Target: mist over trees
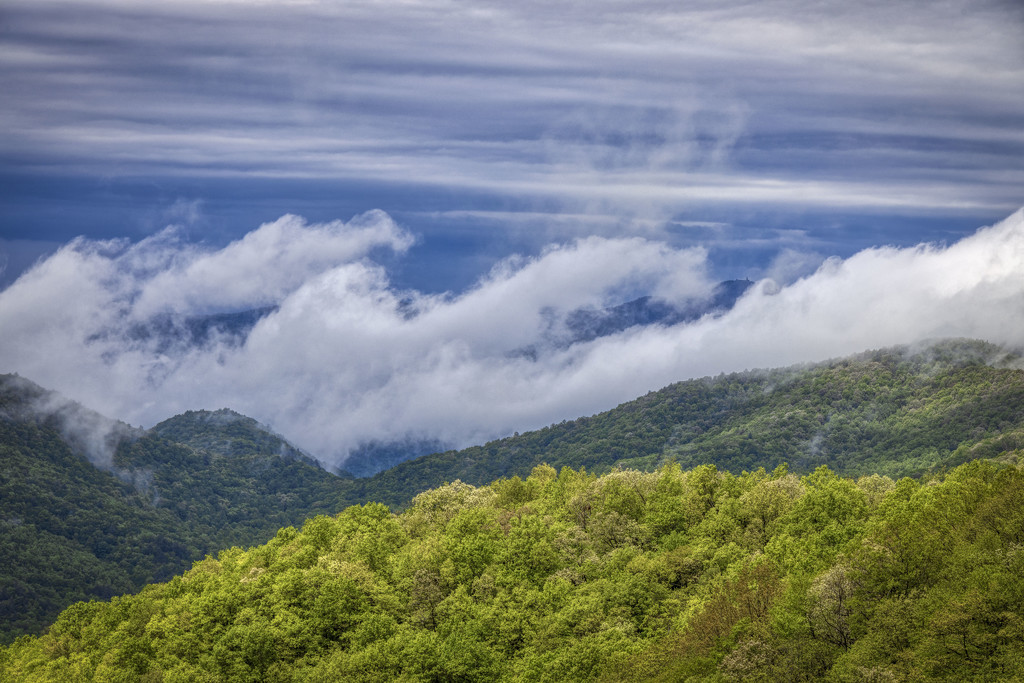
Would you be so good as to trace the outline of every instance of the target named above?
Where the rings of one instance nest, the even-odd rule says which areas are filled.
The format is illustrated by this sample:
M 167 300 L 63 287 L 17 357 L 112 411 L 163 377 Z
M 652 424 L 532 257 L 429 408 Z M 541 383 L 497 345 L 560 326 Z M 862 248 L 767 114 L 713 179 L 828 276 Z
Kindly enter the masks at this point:
M 4 639 L 35 633 L 0 652 L 0 670 L 11 680 L 49 679 L 63 671 L 77 679 L 211 680 L 631 680 L 900 680 L 920 678 L 995 680 L 1015 677 L 1022 595 L 1012 578 L 1023 568 L 1017 552 L 1024 530 L 1020 467 L 1024 436 L 1024 376 L 1019 355 L 982 341 L 952 340 L 915 348 L 889 348 L 809 366 L 740 373 L 677 383 L 612 410 L 471 448 L 417 457 L 367 479 L 331 474 L 258 422 L 229 410 L 189 411 L 144 431 L 109 421 L 15 376 L 0 381 L 1 611 Z M 88 446 L 109 445 L 110 457 L 89 459 Z
M 309 515 L 338 512 L 346 506 L 346 480 L 328 473 L 250 419 L 227 411 L 187 413 L 167 421 L 147 432 L 108 420 L 18 377 L 0 375 L 0 644 L 21 634 L 41 632 L 67 606 L 79 600 L 102 599 L 137 590 L 152 581 L 166 581 L 209 553 L 234 545 L 252 545 L 266 541 L 282 526 L 299 524 Z M 95 443 L 104 445 L 102 458 L 88 448 Z

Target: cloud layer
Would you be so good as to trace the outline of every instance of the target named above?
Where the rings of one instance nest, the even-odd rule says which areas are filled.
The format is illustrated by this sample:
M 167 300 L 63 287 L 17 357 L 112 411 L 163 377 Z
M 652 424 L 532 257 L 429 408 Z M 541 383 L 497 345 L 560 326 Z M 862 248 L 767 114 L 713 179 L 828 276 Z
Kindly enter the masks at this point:
M 1024 202 L 1024 11 L 1019 2 L 988 0 L 861 2 L 806 0 L 609 0 L 598 3 L 476 0 L 246 2 L 201 0 L 157 4 L 112 0 L 8 0 L 0 13 L 0 287 L 39 255 L 82 233 L 0 292 L 0 371 L 16 371 L 115 417 L 147 425 L 186 409 L 231 407 L 271 424 L 297 444 L 333 464 L 365 441 L 413 438 L 464 444 L 593 412 L 685 377 L 817 359 L 929 337 L 963 335 L 1022 344 L 1021 214 L 956 242 L 963 229 L 1007 214 Z M 565 316 L 575 309 L 615 305 L 647 293 L 678 304 L 707 294 L 719 277 L 765 277 L 729 314 L 688 324 L 641 328 L 566 347 Z M 209 317 L 256 309 L 262 316 L 246 334 L 174 335 Z M 917 244 L 922 233 L 954 244 Z
M 613 0 L 596 4 L 430 0 L 414 3 L 189 1 L 158 6 L 122 0 L 11 0 L 5 3 L 0 85 L 5 97 L 0 143 L 4 170 L 39 175 L 73 174 L 154 179 L 316 179 L 342 183 L 384 184 L 461 193 L 452 210 L 470 208 L 467 194 L 483 193 L 551 210 L 662 219 L 699 204 L 888 210 L 1012 210 L 1020 205 L 1024 155 L 1024 13 L 1018 3 L 995 0 L 910 1 L 897 3 L 794 0 L 667 3 L 660 0 Z
M 1019 347 L 1024 341 L 1024 210 L 955 244 L 865 250 L 845 260 L 829 259 L 813 274 L 788 284 L 762 280 L 725 315 L 667 327 L 640 327 L 585 343 L 564 346 L 564 315 L 580 307 L 613 305 L 646 292 L 679 304 L 711 290 L 704 249 L 678 249 L 655 239 L 590 237 L 551 245 L 535 258 L 508 258 L 464 294 L 435 295 L 394 289 L 379 257 L 407 250 L 412 238 L 381 211 L 343 222 L 315 224 L 287 215 L 222 248 L 204 248 L 180 240 L 172 230 L 140 242 L 75 240 L 0 293 L 0 371 L 17 372 L 114 417 L 147 426 L 187 409 L 230 407 L 266 423 L 328 464 L 339 464 L 352 449 L 365 442 L 423 438 L 462 445 L 602 410 L 677 380 L 722 372 L 824 359 L 867 349 L 937 337 L 970 336 Z M 253 326 L 244 342 L 216 335 L 202 343 L 168 344 L 136 332 L 155 317 L 177 320 L 269 305 L 277 307 Z

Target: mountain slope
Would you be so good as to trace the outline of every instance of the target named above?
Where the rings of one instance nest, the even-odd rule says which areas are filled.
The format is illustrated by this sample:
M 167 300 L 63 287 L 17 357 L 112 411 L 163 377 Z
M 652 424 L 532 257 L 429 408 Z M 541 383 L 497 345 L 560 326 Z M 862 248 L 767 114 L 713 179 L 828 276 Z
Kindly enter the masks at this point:
M 249 418 L 227 411 L 191 411 L 170 419 L 145 432 L 111 421 L 14 376 L 0 377 L 0 542 L 4 551 L 0 573 L 0 639 L 39 630 L 60 608 L 80 599 L 118 594 L 175 574 L 210 551 L 263 542 L 278 530 L 317 514 L 334 514 L 352 504 L 377 501 L 401 510 L 421 491 L 457 480 L 481 485 L 502 477 L 525 476 L 540 463 L 604 473 L 619 465 L 652 471 L 673 460 L 688 468 L 708 463 L 733 473 L 786 463 L 801 474 L 823 464 L 842 474 L 916 475 L 939 471 L 978 457 L 1014 462 L 1024 442 L 1024 372 L 1017 357 L 983 342 L 949 341 L 919 349 L 887 349 L 813 366 L 735 374 L 677 383 L 606 412 L 466 449 L 423 456 L 366 479 L 341 478 L 324 471 L 288 443 Z
M 170 511 L 155 508 L 148 497 L 112 474 L 93 465 L 63 437 L 55 419 L 11 419 L 10 412 L 19 412 L 25 404 L 12 400 L 10 391 L 0 391 L 0 403 L 10 411 L 0 422 L 0 643 L 22 633 L 38 632 L 66 606 L 78 600 L 102 598 L 134 590 L 148 582 L 167 579 L 201 557 L 208 547 L 194 548 L 197 541 Z
M 40 631 L 62 609 L 75 601 L 130 592 L 149 582 L 168 579 L 208 553 L 234 545 L 251 545 L 266 541 L 282 526 L 297 524 L 312 514 L 337 512 L 348 504 L 346 481 L 317 467 L 290 445 L 238 415 L 191 413 L 167 422 L 149 433 L 109 420 L 17 376 L 0 376 L 0 643 L 20 634 Z M 191 447 L 160 436 L 161 430 L 195 445 Z
M 918 475 L 965 461 L 982 452 L 969 450 L 982 442 L 989 457 L 998 457 L 1001 443 L 1012 449 L 1006 435 L 1024 432 L 1024 374 L 1018 357 L 983 341 L 951 340 L 918 349 L 896 348 L 874 351 L 813 366 L 732 374 L 677 383 L 598 415 L 582 418 L 479 446 L 421 457 L 359 482 L 361 498 L 399 506 L 409 500 L 409 493 L 457 479 L 477 485 L 505 476 L 524 476 L 539 462 L 603 472 L 617 465 L 651 470 L 672 459 L 687 467 L 710 463 L 733 473 L 785 463 L 802 473 L 824 464 L 842 474 Z
M 843 480 L 823 467 L 800 479 L 782 469 L 734 476 L 706 465 L 686 472 L 671 464 L 653 473 L 620 470 L 600 477 L 538 465 L 527 479 L 500 480 L 479 489 L 459 482 L 420 494 L 401 516 L 376 503 L 308 520 L 301 530 L 283 529 L 266 545 L 207 558 L 181 577 L 107 603 L 81 603 L 64 612 L 47 634 L 0 650 L 0 665 L 9 681 L 73 680 L 374 681 L 925 681 L 1010 681 L 1024 678 L 1024 471 L 975 461 L 927 484 L 875 476 Z
M 174 510 L 184 522 L 204 527 L 215 548 L 254 544 L 271 537 L 280 527 L 299 523 L 308 516 L 338 511 L 348 504 L 349 480 L 327 472 L 306 455 L 252 419 L 228 410 L 190 411 L 156 425 L 145 438 L 127 446 L 119 452 L 118 462 L 132 471 L 146 472 L 150 478 L 150 485 L 159 497 L 158 506 Z

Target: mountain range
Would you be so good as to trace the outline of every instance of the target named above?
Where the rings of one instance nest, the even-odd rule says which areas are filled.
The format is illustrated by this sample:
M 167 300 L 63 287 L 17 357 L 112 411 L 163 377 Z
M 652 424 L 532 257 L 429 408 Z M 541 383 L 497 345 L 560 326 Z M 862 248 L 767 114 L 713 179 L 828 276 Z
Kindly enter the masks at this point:
M 592 340 L 617 333 L 635 326 L 656 324 L 668 326 L 696 320 L 706 315 L 721 314 L 731 309 L 739 298 L 754 284 L 751 280 L 729 280 L 718 283 L 707 297 L 693 299 L 678 305 L 648 295 L 614 306 L 601 309 L 591 308 L 579 308 L 566 315 L 565 324 L 570 334 L 565 345 Z
M 78 600 L 103 599 L 172 577 L 206 555 L 228 547 L 261 544 L 280 530 L 319 514 L 334 515 L 352 505 L 375 501 L 401 511 L 419 493 L 457 480 L 474 485 L 527 476 L 539 464 L 601 474 L 625 468 L 652 472 L 672 463 L 688 468 L 713 464 L 719 471 L 736 473 L 787 466 L 794 473 L 808 473 L 823 465 L 840 474 L 927 478 L 977 458 L 1015 464 L 1024 445 L 1024 371 L 1018 354 L 977 340 L 950 340 L 916 348 L 889 348 L 814 365 L 731 374 L 679 382 L 608 411 L 465 449 L 423 455 L 363 479 L 325 471 L 316 461 L 255 420 L 228 410 L 190 411 L 143 430 L 103 417 L 15 375 L 0 376 L 0 613 L 3 640 L 42 630 L 66 606 Z
M 167 580 L 210 552 L 235 545 L 251 545 L 269 539 L 280 527 L 299 524 L 311 514 L 337 512 L 348 504 L 346 480 L 323 470 L 315 462 L 249 418 L 227 411 L 185 413 L 144 431 L 103 417 L 19 377 L 0 376 L 0 638 L 5 641 L 19 634 L 37 632 L 71 602 L 131 592 L 150 582 Z
M 501 478 L 480 487 L 458 481 L 420 492 L 400 514 L 374 502 L 307 519 L 300 529 L 285 526 L 263 545 L 212 554 L 169 581 L 148 585 L 136 594 L 73 604 L 40 637 L 24 637 L 0 650 L 0 681 L 346 681 L 669 682 L 680 681 L 1015 681 L 1024 679 L 1024 481 L 1021 442 L 999 436 L 1003 448 L 995 459 L 978 459 L 916 479 L 879 476 L 840 477 L 823 465 L 800 477 L 785 465 L 735 474 L 706 463 L 686 470 L 671 460 L 652 472 L 617 468 L 603 475 L 539 464 L 525 477 Z M 990 440 L 972 455 L 991 455 L 998 450 Z

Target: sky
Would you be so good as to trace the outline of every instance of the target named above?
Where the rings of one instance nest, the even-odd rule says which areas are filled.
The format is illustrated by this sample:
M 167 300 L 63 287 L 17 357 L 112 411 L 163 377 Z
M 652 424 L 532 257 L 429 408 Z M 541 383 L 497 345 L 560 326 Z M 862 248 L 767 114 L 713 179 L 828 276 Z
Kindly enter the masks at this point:
M 679 2 L 258 1 L 196 0 L 177 3 L 4 1 L 0 18 L 0 372 L 16 372 L 116 418 L 147 426 L 186 409 L 229 407 L 261 420 L 331 466 L 364 442 L 412 438 L 464 445 L 598 411 L 687 377 L 824 359 L 876 347 L 956 334 L 1024 346 L 1024 227 L 1024 6 L 1013 1 L 849 2 L 814 0 Z M 566 347 L 564 317 L 581 307 L 602 308 L 646 294 L 680 305 L 735 277 L 758 282 L 731 312 L 694 322 L 642 328 Z M 275 306 L 244 338 L 167 346 L 137 332 L 148 323 Z

